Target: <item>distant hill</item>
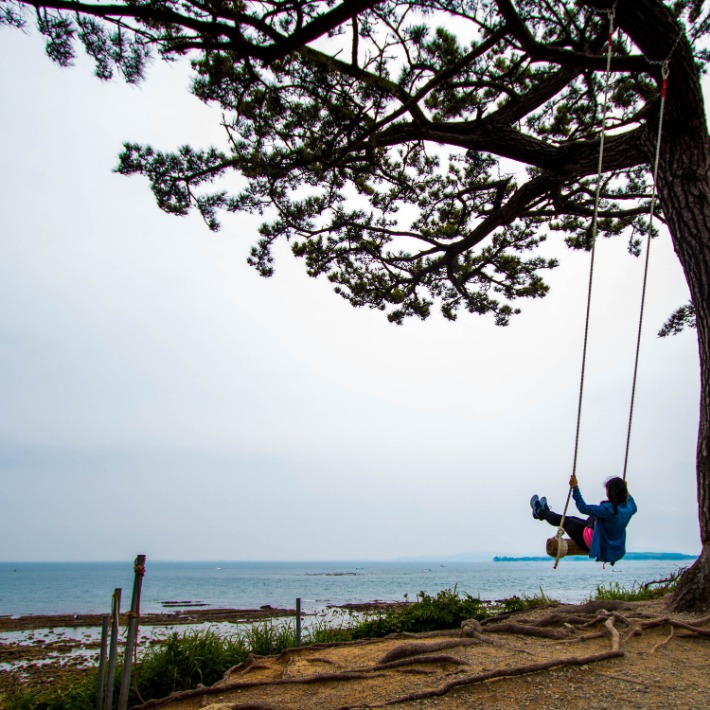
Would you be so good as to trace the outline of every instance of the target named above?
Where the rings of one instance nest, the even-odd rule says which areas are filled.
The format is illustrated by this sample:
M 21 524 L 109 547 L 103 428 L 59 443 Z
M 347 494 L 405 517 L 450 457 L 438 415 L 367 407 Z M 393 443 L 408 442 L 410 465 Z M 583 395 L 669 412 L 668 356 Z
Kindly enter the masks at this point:
M 673 561 L 695 560 L 698 556 L 672 552 L 628 552 L 623 559 L 627 560 L 641 560 L 648 561 L 652 560 Z M 492 561 L 497 562 L 541 561 L 546 561 L 551 558 L 547 556 L 507 557 L 509 556 L 494 556 Z M 573 561 L 585 561 L 590 559 L 587 557 L 579 556 L 571 556 L 569 559 Z
M 393 562 L 430 563 L 484 562 L 495 561 L 493 562 L 546 561 L 552 558 L 545 556 L 493 556 L 491 552 L 469 552 L 451 555 L 441 556 L 434 555 L 401 557 L 395 558 Z M 629 560 L 661 560 L 672 561 L 695 560 L 698 555 L 689 555 L 673 552 L 628 552 L 624 559 Z M 580 561 L 589 561 L 589 557 L 581 556 L 571 556 L 565 559 Z

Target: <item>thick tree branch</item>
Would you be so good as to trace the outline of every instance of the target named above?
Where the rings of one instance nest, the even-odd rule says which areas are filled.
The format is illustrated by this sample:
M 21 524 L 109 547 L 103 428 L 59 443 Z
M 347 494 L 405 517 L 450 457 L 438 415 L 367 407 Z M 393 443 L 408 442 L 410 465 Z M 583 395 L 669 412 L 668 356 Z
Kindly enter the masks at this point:
M 246 14 L 235 12 L 233 23 L 201 20 L 187 14 L 183 14 L 163 6 L 127 4 L 103 5 L 65 0 L 17 0 L 22 3 L 34 7 L 69 11 L 101 18 L 131 18 L 145 22 L 154 22 L 190 29 L 200 34 L 204 45 L 193 38 L 193 48 L 213 48 L 215 38 L 226 37 L 230 45 L 222 47 L 235 52 L 243 59 L 252 58 L 268 63 L 282 59 L 338 27 L 344 22 L 373 7 L 384 0 L 347 0 L 289 35 L 283 35 L 268 24 Z M 247 41 L 238 25 L 243 24 L 254 27 L 271 38 L 274 43 L 266 46 Z
M 542 61 L 557 64 L 580 71 L 586 69 L 597 71 L 605 71 L 607 59 L 602 55 L 596 55 L 562 49 L 554 46 L 537 42 L 525 24 L 510 0 L 497 0 L 497 4 L 503 17 L 523 49 L 533 61 Z M 652 67 L 643 55 L 633 56 L 613 56 L 611 66 L 611 72 L 637 72 L 648 71 Z
M 424 126 L 409 123 L 390 126 L 375 139 L 376 144 L 381 147 L 419 140 L 460 147 L 466 149 L 486 152 L 546 170 L 569 179 L 593 174 L 597 172 L 598 141 L 582 141 L 556 146 L 518 131 L 514 128 L 485 120 L 477 122 L 464 122 L 434 123 Z M 646 129 L 640 127 L 629 132 L 607 137 L 604 158 L 603 171 L 627 169 L 645 163 L 648 157 L 639 145 L 639 139 Z

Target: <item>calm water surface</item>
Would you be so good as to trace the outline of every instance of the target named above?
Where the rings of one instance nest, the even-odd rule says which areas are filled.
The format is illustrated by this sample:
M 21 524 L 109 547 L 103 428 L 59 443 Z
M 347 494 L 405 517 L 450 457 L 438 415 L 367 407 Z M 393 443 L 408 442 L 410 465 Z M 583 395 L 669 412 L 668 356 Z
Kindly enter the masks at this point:
M 461 592 L 489 600 L 536 594 L 542 589 L 548 596 L 567 602 L 579 602 L 594 593 L 598 584 L 628 586 L 664 577 L 691 562 L 651 561 L 622 561 L 613 568 L 589 561 L 562 560 L 558 569 L 553 571 L 552 562 L 371 562 L 169 562 L 148 560 L 143 586 L 141 609 L 145 612 L 165 611 L 165 601 L 201 602 L 212 608 L 257 608 L 263 605 L 293 608 L 297 597 L 301 597 L 304 611 L 315 611 L 331 605 L 377 600 L 396 601 L 415 598 L 420 590 L 430 594 L 455 587 Z M 0 615 L 79 613 L 108 613 L 114 588 L 122 588 L 123 608 L 129 607 L 133 582 L 132 563 L 17 563 L 0 563 Z

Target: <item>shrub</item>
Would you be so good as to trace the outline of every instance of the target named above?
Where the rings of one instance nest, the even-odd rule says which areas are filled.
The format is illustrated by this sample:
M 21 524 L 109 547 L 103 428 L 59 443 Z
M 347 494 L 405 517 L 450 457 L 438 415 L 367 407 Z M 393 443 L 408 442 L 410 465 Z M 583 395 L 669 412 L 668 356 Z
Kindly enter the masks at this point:
M 249 649 L 243 639 L 238 636 L 223 638 L 210 629 L 179 634 L 174 633 L 168 637 L 164 643 L 149 650 L 143 657 L 137 667 L 136 681 L 141 694 L 145 699 L 160 698 L 176 691 L 193 688 L 199 683 L 210 685 L 220 679 L 228 668 L 246 660 L 249 654 Z
M 682 570 L 665 579 L 639 584 L 638 582 L 634 582 L 631 588 L 627 588 L 616 582 L 613 582 L 608 585 L 598 585 L 596 589 L 596 593 L 590 597 L 588 601 L 597 600 L 641 601 L 657 599 L 664 596 L 668 593 L 674 591 L 678 580 L 682 572 Z
M 540 587 L 540 593 L 531 596 L 525 595 L 521 597 L 515 595 L 509 598 L 501 600 L 504 612 L 516 612 L 550 605 L 559 604 L 559 600 L 553 599 L 547 596 Z
M 380 637 L 399 632 L 422 632 L 455 628 L 467 619 L 481 620 L 489 615 L 482 601 L 467 594 L 461 595 L 454 589 L 440 591 L 433 597 L 422 592 L 418 593 L 418 601 L 406 607 L 390 609 L 381 617 L 362 622 L 353 628 L 353 640 L 369 637 Z

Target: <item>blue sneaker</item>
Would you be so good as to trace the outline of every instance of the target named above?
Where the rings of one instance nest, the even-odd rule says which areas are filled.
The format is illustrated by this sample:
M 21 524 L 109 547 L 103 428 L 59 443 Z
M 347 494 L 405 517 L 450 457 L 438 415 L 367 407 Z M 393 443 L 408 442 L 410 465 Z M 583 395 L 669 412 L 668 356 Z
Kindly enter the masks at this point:
M 530 500 L 530 504 L 532 511 L 532 517 L 535 519 L 540 520 L 539 514 L 540 510 L 540 499 L 538 495 L 534 494 Z
M 541 498 L 536 494 L 531 497 L 530 503 L 532 510 L 532 514 L 534 519 L 540 520 L 544 520 L 544 513 L 550 509 L 547 503 L 546 497 Z

